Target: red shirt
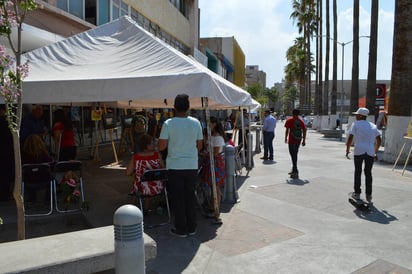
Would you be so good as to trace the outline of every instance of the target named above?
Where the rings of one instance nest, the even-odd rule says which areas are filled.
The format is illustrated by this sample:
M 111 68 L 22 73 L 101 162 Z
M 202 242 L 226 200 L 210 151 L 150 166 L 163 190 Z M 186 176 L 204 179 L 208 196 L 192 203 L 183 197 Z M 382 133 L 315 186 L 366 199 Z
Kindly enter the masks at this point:
M 58 131 L 62 131 L 61 142 L 60 146 L 63 147 L 68 147 L 75 146 L 74 131 L 72 130 L 65 130 L 64 125 L 63 123 L 59 122 L 57 122 L 53 127 L 53 132 Z
M 303 133 L 306 129 L 306 127 L 303 121 L 298 117 L 291 117 L 286 120 L 284 127 L 289 129 L 288 138 L 288 143 L 291 144 L 300 144 L 300 143 L 303 138 Z M 295 139 L 292 134 L 292 131 L 295 126 L 295 121 L 300 124 L 302 131 L 302 139 Z

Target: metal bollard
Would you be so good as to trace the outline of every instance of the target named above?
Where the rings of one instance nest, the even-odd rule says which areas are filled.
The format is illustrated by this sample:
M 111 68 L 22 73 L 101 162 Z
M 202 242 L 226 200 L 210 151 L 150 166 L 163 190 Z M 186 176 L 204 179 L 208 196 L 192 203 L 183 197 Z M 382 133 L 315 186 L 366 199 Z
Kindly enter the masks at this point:
M 253 147 L 253 138 L 252 134 L 249 134 L 248 137 L 249 144 L 247 148 L 247 163 L 246 168 L 248 171 L 252 169 L 253 169 L 254 165 L 253 156 L 252 145 Z
M 225 156 L 226 178 L 226 182 L 223 193 L 223 197 L 222 201 L 224 202 L 231 203 L 235 203 L 239 201 L 239 198 L 236 185 L 235 162 L 235 149 L 234 147 L 230 145 L 226 145 L 225 148 Z
M 132 273 L 145 274 L 145 255 L 143 233 L 143 214 L 136 206 L 128 204 L 130 205 L 124 205 L 117 209 L 114 215 L 114 226 L 115 248 L 115 274 L 130 274 Z
M 255 153 L 257 153 L 257 154 L 261 152 L 261 144 L 260 137 L 261 139 L 260 135 L 261 129 L 260 127 L 256 127 L 255 134 L 256 134 L 255 138 L 256 140 Z

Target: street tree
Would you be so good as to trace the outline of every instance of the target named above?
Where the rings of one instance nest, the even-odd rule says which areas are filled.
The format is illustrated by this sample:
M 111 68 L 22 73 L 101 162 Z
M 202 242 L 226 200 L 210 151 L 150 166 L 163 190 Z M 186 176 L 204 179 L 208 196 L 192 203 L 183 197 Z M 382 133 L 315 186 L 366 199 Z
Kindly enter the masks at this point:
M 21 64 L 22 46 L 22 38 L 21 40 L 22 27 L 26 14 L 31 10 L 36 9 L 36 2 L 33 0 L 0 0 L 0 35 L 5 36 L 9 43 L 10 48 L 14 56 L 9 55 L 4 45 L 0 46 L 0 93 L 4 100 L 6 105 L 6 116 L 13 139 L 13 144 L 15 173 L 13 195 L 16 203 L 17 213 L 17 240 L 25 239 L 25 229 L 24 202 L 21 193 L 21 185 L 22 177 L 21 162 L 20 141 L 19 134 L 22 115 L 22 95 L 23 97 L 22 85 L 23 79 L 28 75 L 28 63 Z M 13 42 L 11 34 L 15 29 L 17 32 L 17 45 Z

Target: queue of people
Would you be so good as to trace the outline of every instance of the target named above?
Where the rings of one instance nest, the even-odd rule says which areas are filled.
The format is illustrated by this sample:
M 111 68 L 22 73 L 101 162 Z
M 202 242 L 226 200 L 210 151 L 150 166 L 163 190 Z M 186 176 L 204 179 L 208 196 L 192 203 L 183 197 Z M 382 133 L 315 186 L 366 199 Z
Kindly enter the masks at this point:
M 167 187 L 170 197 L 174 219 L 174 227 L 169 231 L 172 235 L 183 238 L 195 234 L 197 226 L 196 215 L 196 201 L 195 190 L 196 184 L 200 180 L 209 193 L 209 216 L 215 218 L 217 223 L 221 223 L 219 215 L 223 189 L 225 185 L 226 175 L 224 149 L 227 144 L 233 144 L 231 131 L 232 125 L 230 118 L 223 122 L 212 116 L 209 125 L 211 132 L 210 140 L 203 132 L 201 122 L 188 114 L 190 106 L 188 94 L 181 94 L 175 97 L 174 108 L 174 117 L 164 118 L 161 127 L 158 127 L 157 120 L 152 113 L 148 114 L 142 113 L 135 115 L 132 122 L 134 144 L 133 154 L 126 170 L 126 175 L 132 176 L 132 193 L 140 192 L 144 195 L 153 196 L 161 194 L 165 186 L 162 181 L 142 182 L 141 177 L 146 170 L 164 168 L 168 169 L 168 180 Z M 74 136 L 74 132 L 69 113 L 65 113 L 62 109 L 55 110 L 54 115 L 52 133 L 56 149 L 50 153 L 44 141 L 45 131 L 41 120 L 42 108 L 36 105 L 28 115 L 23 119 L 21 131 L 22 157 L 22 164 L 41 163 L 53 163 L 60 160 L 76 160 L 77 149 Z M 380 135 L 376 128 L 368 122 L 364 122 L 369 111 L 362 107 L 355 113 L 357 121 L 352 125 L 349 135 L 347 146 L 347 156 L 351 145 L 355 140 L 355 163 L 354 196 L 358 198 L 360 194 L 360 175 L 362 167 L 365 162 L 366 190 L 367 201 L 371 202 L 372 196 L 372 181 L 371 171 L 374 157 L 380 145 Z M 287 143 L 292 164 L 291 177 L 298 178 L 298 169 L 297 165 L 299 146 L 306 146 L 306 125 L 300 115 L 299 110 L 295 109 L 285 123 L 285 143 Z M 264 110 L 263 141 L 264 145 L 263 160 L 274 160 L 273 140 L 275 136 L 276 119 L 269 110 Z M 0 107 L 0 124 L 3 136 L 9 136 L 7 140 L 11 139 L 4 117 L 4 107 Z M 240 124 L 240 132 L 249 130 L 249 122 Z M 3 200 L 3 190 L 7 188 L 10 197 L 11 186 L 1 182 Z M 199 162 L 204 171 L 199 175 Z M 215 178 L 215 186 L 212 185 L 212 173 Z M 211 159 L 215 170 L 211 170 Z M 7 181 L 11 184 L 12 180 L 8 176 Z M 363 136 L 373 136 L 368 139 Z M 248 114 L 242 111 L 242 115 Z

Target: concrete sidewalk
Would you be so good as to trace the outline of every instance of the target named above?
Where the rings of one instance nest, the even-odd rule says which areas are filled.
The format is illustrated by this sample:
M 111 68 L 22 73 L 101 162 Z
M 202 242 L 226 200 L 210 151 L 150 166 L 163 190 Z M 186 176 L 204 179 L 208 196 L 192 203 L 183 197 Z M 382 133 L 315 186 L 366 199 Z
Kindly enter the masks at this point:
M 353 161 L 345 159 L 345 144 L 335 139 L 324 139 L 320 133 L 309 129 L 306 146 L 300 149 L 298 164 L 300 175 L 300 180 L 288 180 L 291 164 L 287 148 L 284 143 L 284 124 L 279 122 L 276 131 L 274 161 L 261 161 L 262 153 L 254 156 L 254 167 L 248 174 L 244 168 L 242 175 L 237 177 L 240 203 L 222 205 L 223 226 L 216 226 L 199 214 L 197 235 L 182 239 L 173 237 L 168 233 L 169 225 L 144 230 L 157 244 L 157 258 L 147 263 L 147 273 L 412 273 L 412 236 L 410 229 L 412 222 L 409 211 L 412 207 L 412 173 L 409 166 L 403 177 L 400 170 L 391 171 L 393 165 L 377 162 L 374 167 L 374 211 L 366 216 L 357 211 L 348 203 L 347 198 L 353 187 Z M 41 233 L 48 235 L 62 232 L 70 224 L 69 228 L 99 227 L 113 224 L 113 212 L 122 205 L 135 202 L 127 194 L 130 190 L 130 179 L 124 175 L 124 168 L 129 156 L 120 157 L 122 163 L 115 165 L 106 165 L 114 160 L 109 148 L 101 162 L 84 160 L 85 194 L 91 208 L 78 215 L 54 215 L 36 221 L 45 223 Z M 0 205 L 0 213 L 6 223 L 12 222 L 12 205 L 7 212 L 4 205 Z M 145 217 L 145 223 L 151 223 L 160 219 L 168 219 L 165 215 L 159 216 L 150 215 Z M 29 234 L 38 226 L 29 220 L 26 230 Z M 5 228 L 0 226 L 0 235 L 6 235 Z M 59 231 L 52 230 L 63 225 Z
M 241 201 L 233 205 L 223 205 L 222 215 L 223 225 L 215 227 L 209 220 L 199 217 L 199 228 L 196 236 L 183 239 L 175 238 L 169 235 L 165 227 L 145 231 L 158 243 L 158 254 L 155 260 L 148 265 L 148 273 L 412 273 L 412 235 L 410 231 L 412 219 L 409 211 L 412 207 L 412 175 L 410 168 L 403 177 L 399 170 L 391 171 L 392 166 L 378 162 L 374 165 L 374 212 L 365 216 L 348 203 L 348 194 L 353 188 L 353 161 L 345 159 L 345 144 L 335 139 L 324 139 L 320 133 L 309 129 L 306 146 L 300 149 L 298 164 L 301 179 L 289 181 L 288 176 L 291 166 L 287 146 L 284 142 L 284 132 L 283 123 L 278 123 L 275 140 L 275 161 L 263 161 L 259 159 L 263 154 L 254 156 L 255 167 L 247 175 L 238 177 L 239 193 Z

